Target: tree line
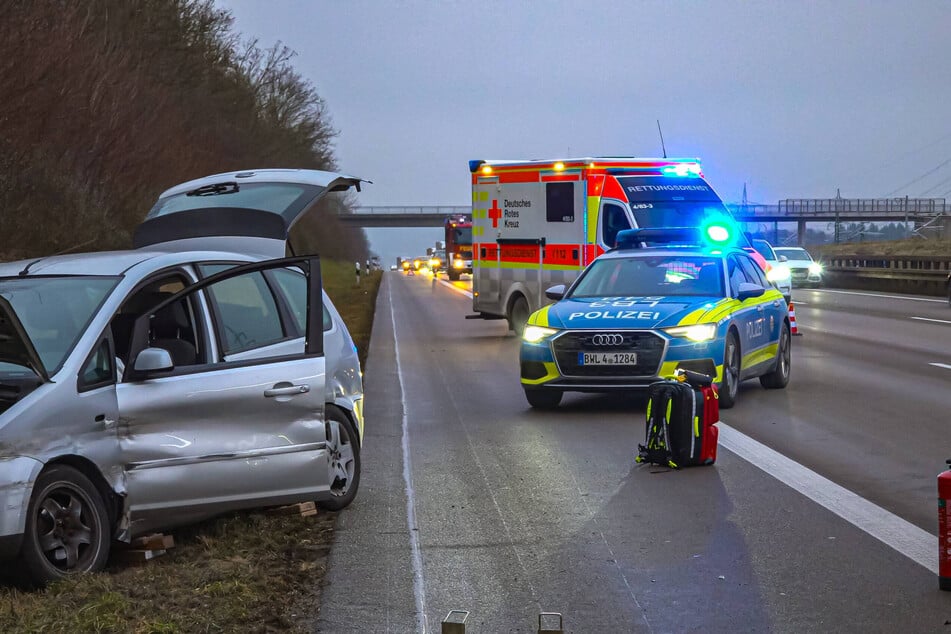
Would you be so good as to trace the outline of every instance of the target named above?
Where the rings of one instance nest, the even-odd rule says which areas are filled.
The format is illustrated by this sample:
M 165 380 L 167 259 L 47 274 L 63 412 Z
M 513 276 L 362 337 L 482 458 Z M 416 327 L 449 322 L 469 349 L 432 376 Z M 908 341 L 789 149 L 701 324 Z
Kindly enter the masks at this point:
M 230 12 L 216 8 L 211 0 L 0 0 L 0 185 L 0 254 L 6 259 L 67 251 L 129 248 L 133 231 L 162 191 L 171 185 L 217 172 L 260 167 L 286 167 L 335 170 L 333 142 L 336 134 L 326 107 L 314 85 L 292 68 L 293 52 L 279 43 L 268 48 L 235 32 Z M 369 253 L 364 231 L 339 222 L 335 212 L 352 204 L 346 199 L 326 199 L 324 212 L 303 230 L 313 239 L 312 247 L 326 257 L 363 260 Z

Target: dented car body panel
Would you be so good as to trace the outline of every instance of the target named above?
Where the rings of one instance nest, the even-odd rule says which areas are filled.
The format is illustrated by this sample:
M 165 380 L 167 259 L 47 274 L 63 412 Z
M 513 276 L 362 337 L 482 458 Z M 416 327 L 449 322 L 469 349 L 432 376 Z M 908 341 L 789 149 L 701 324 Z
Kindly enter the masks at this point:
M 15 556 L 22 542 L 34 483 L 47 465 L 64 464 L 79 470 L 93 482 L 110 508 L 112 537 L 127 541 L 145 532 L 176 527 L 232 510 L 328 498 L 334 484 L 325 405 L 335 404 L 351 419 L 359 443 L 363 436 L 362 374 L 353 342 L 332 302 L 321 289 L 318 257 L 274 258 L 275 252 L 189 251 L 165 244 L 141 250 L 60 256 L 0 264 L 0 297 L 10 309 L 0 313 L 5 338 L 23 321 L 23 340 L 0 349 L 0 560 Z M 85 297 L 94 310 L 71 330 L 55 322 L 70 308 L 35 290 L 52 281 Z M 29 301 L 39 304 L 21 314 L 9 289 L 30 290 Z M 159 351 L 149 358 L 172 360 L 166 367 L 147 367 L 135 361 L 147 351 Z M 108 279 L 96 294 L 84 289 L 85 279 Z

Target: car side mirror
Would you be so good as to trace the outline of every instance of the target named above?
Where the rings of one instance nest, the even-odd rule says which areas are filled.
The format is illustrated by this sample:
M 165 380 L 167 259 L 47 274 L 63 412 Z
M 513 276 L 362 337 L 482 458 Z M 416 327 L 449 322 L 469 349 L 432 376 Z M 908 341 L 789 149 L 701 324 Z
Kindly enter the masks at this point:
M 742 302 L 748 299 L 761 296 L 765 293 L 766 289 L 760 285 L 744 282 L 739 285 L 737 299 Z
M 788 261 L 788 259 L 787 257 L 783 255 L 779 255 L 778 257 L 778 261 L 780 262 L 784 262 Z
M 133 367 L 134 371 L 144 377 L 151 374 L 170 371 L 174 369 L 174 365 L 170 354 L 167 350 L 160 348 L 146 348 L 137 355 Z
M 545 296 L 549 299 L 556 301 L 563 299 L 565 294 L 566 286 L 563 284 L 559 284 L 546 289 Z

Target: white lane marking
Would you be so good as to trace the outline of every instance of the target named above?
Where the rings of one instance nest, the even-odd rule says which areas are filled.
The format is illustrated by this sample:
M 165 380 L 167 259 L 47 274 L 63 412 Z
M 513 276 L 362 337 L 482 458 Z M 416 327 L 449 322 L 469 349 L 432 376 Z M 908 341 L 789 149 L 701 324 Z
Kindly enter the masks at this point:
M 917 297 L 912 297 L 894 294 L 893 295 L 836 290 L 823 289 L 819 290 L 814 289 L 810 292 L 821 293 L 831 293 L 853 295 L 893 299 L 900 299 L 912 301 L 935 302 L 940 303 L 944 303 L 948 300 L 942 299 L 936 299 Z
M 425 634 L 428 629 L 428 620 L 426 611 L 425 590 L 422 561 L 417 526 L 415 504 L 415 495 L 412 482 L 411 459 L 409 445 L 407 406 L 400 356 L 392 294 L 392 284 L 387 285 L 394 339 L 394 348 L 397 374 L 400 390 L 402 413 L 401 419 L 402 435 L 403 476 L 407 499 L 406 505 L 407 513 L 407 523 L 410 541 L 415 602 L 417 614 L 417 626 L 420 633 Z
M 947 324 L 951 324 L 951 320 L 946 320 L 929 318 L 913 316 L 909 318 L 911 319 L 923 321 L 934 322 Z
M 438 281 L 443 285 L 449 288 L 458 293 L 465 295 L 471 299 L 472 297 L 472 293 L 462 288 L 456 286 L 450 282 L 445 280 L 439 279 Z
M 720 441 L 727 449 L 803 495 L 834 513 L 937 575 L 938 538 L 930 533 L 878 506 L 729 426 L 721 421 L 718 425 Z
M 929 363 L 929 365 L 942 368 L 951 370 L 951 365 L 942 363 Z

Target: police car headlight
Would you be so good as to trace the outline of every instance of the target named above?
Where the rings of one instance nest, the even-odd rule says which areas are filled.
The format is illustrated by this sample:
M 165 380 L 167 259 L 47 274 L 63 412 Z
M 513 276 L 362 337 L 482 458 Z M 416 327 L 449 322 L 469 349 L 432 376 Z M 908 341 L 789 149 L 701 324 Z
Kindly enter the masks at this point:
M 811 263 L 808 268 L 809 273 L 815 275 L 820 275 L 823 271 L 823 266 L 818 263 Z
M 531 343 L 537 343 L 551 336 L 557 332 L 557 330 L 549 328 L 529 325 L 525 327 L 522 337 L 524 341 Z
M 770 269 L 770 270 L 767 274 L 767 279 L 772 282 L 780 282 L 788 279 L 791 275 L 791 271 L 789 267 L 785 265 L 777 265 Z
M 672 336 L 684 338 L 697 342 L 702 342 L 712 340 L 716 335 L 716 324 L 700 324 L 667 328 L 663 331 Z

